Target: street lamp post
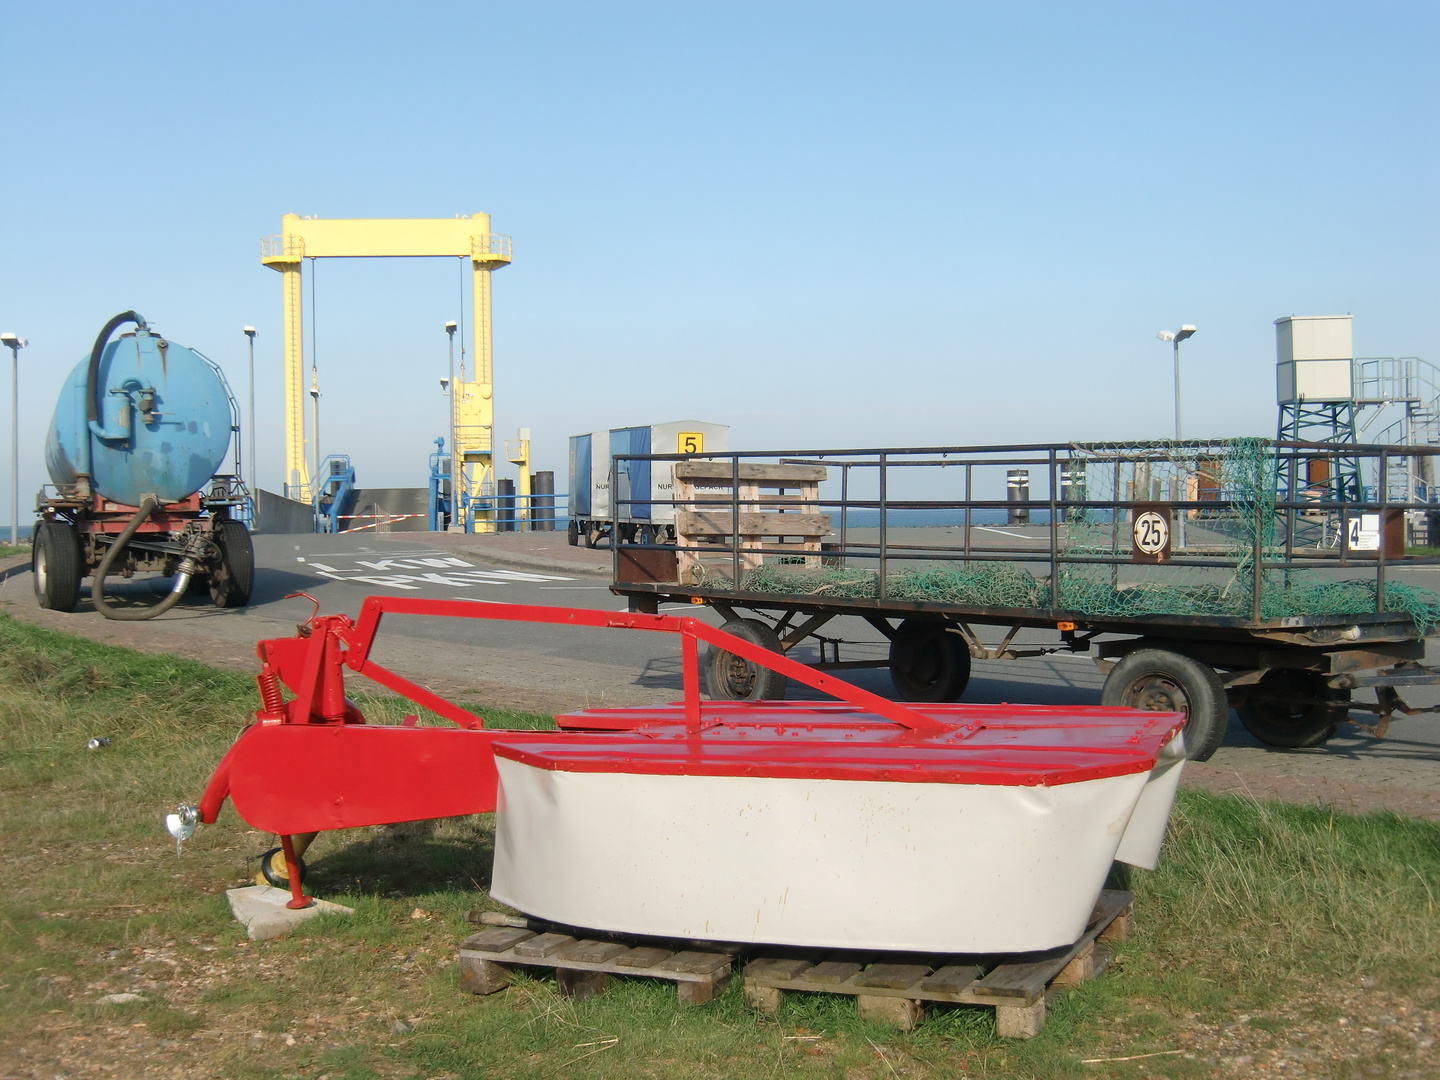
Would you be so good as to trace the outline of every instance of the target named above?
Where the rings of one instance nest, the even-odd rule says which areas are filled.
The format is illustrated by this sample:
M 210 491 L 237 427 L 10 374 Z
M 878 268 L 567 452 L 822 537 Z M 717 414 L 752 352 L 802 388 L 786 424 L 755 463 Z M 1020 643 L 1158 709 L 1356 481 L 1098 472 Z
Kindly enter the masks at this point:
M 448 381 L 449 403 L 449 438 L 451 454 L 451 511 L 449 527 L 453 530 L 460 524 L 460 479 L 463 472 L 456 442 L 456 408 L 458 389 L 454 376 L 454 338 L 457 328 L 457 322 L 449 321 L 444 325 L 449 341 L 449 377 Z
M 27 339 L 21 338 L 12 332 L 0 333 L 0 344 L 12 350 L 12 476 L 12 510 L 11 545 L 18 545 L 18 351 L 28 344 Z
M 251 488 L 258 487 L 256 464 L 257 460 L 257 451 L 255 439 L 255 391 L 254 368 L 254 342 L 257 331 L 253 326 L 245 326 L 242 331 L 248 337 L 249 349 L 249 400 L 248 441 L 250 464 L 248 481 Z
M 1183 324 L 1177 332 L 1161 331 L 1156 335 L 1160 340 L 1173 343 L 1174 373 L 1175 441 L 1181 441 L 1181 406 L 1180 351 L 1180 343 L 1196 333 L 1195 325 Z

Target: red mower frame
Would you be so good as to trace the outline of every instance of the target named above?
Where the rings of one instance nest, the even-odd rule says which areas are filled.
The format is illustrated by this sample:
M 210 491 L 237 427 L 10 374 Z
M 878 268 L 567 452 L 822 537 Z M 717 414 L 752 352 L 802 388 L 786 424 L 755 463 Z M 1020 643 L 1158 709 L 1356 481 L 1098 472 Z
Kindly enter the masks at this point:
M 485 720 L 376 663 L 369 657 L 384 615 L 412 615 L 671 633 L 680 635 L 686 733 L 697 739 L 706 724 L 700 690 L 698 643 L 702 641 L 885 719 L 924 739 L 947 729 L 932 718 L 713 627 L 693 617 L 398 597 L 367 597 L 356 622 L 343 614 L 318 616 L 319 602 L 306 593 L 294 593 L 315 603 L 315 610 L 293 637 L 263 640 L 256 648 L 263 667 L 257 677 L 261 707 L 215 769 L 197 808 L 200 822 L 212 825 L 231 789 L 244 789 L 248 824 L 279 835 L 287 868 L 292 908 L 308 907 L 314 900 L 303 894 L 294 836 L 321 831 L 494 811 L 498 784 L 490 744 L 508 730 L 485 727 Z M 371 725 L 345 694 L 345 668 L 370 679 L 458 726 L 454 729 L 418 726 L 418 716 L 407 716 L 401 726 Z M 555 739 L 575 738 L 575 734 L 559 731 Z M 394 739 L 406 739 L 403 754 Z M 286 702 L 282 686 L 295 695 Z M 343 786 L 349 795 L 332 794 Z

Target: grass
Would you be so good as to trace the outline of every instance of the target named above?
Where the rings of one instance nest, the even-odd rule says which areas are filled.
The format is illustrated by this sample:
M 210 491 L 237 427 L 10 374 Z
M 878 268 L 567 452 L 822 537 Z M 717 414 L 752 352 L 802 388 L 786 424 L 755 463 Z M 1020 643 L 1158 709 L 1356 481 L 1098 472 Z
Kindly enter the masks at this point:
M 0 559 L 7 558 L 19 555 L 28 555 L 32 552 L 29 545 L 11 545 L 7 543 L 0 543 Z
M 1324 1075 L 1358 1076 L 1410 1060 L 1421 1038 L 1360 1021 L 1364 1009 L 1389 1009 L 1403 1028 L 1422 1006 L 1435 1009 L 1440 958 L 1440 825 L 1385 814 L 1362 817 L 1183 790 L 1159 871 L 1132 873 L 1140 930 L 1108 974 L 1052 1002 L 1048 1026 L 1029 1043 L 1001 1043 L 985 1010 L 945 1009 L 908 1036 L 860 1022 L 848 998 L 790 996 L 774 1020 L 747 1010 L 736 983 L 711 1006 L 681 1011 L 670 983 L 620 982 L 601 998 L 581 1004 L 559 997 L 551 979 L 527 979 L 491 998 L 460 993 L 453 954 L 470 908 L 485 907 L 494 829 L 488 816 L 323 835 L 310 854 L 312 891 L 355 908 L 354 917 L 317 920 L 286 940 L 251 944 L 230 917 L 222 890 L 248 880 L 270 838 L 250 830 L 228 809 L 177 855 L 159 820 L 176 802 L 192 800 L 254 705 L 254 680 L 243 675 L 70 638 L 0 615 L 0 829 L 11 842 L 0 902 L 0 1075 L 50 1075 L 97 1066 L 122 1076 L 329 1077 L 701 1077 L 803 1073 L 846 1078 L 909 1076 L 1073 1077 L 1210 1076 L 1219 1060 L 1278 1053 L 1294 1056 L 1344 1036 Z M 410 709 L 392 698 L 360 701 L 370 718 L 394 721 Z M 510 726 L 545 726 L 546 717 L 487 713 Z M 1092 1066 L 1083 1060 L 1177 1051 L 1164 1056 Z M 127 1004 L 97 1005 L 102 994 L 139 993 Z M 92 735 L 112 738 L 100 751 L 85 749 Z

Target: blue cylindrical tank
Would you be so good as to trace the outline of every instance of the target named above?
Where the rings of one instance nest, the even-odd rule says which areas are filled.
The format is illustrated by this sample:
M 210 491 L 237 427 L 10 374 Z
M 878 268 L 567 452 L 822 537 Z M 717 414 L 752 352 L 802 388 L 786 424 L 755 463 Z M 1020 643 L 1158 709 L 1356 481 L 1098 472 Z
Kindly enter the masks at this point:
M 225 458 L 231 433 L 231 408 L 229 392 L 217 368 L 200 354 L 141 328 L 106 344 L 99 363 L 95 391 L 100 419 L 92 423 L 87 417 L 88 358 L 76 366 L 61 390 L 46 442 L 46 465 L 53 483 L 63 487 L 74 485 L 82 472 L 90 474 L 92 491 L 118 503 L 137 506 L 145 494 L 155 494 L 162 503 L 179 502 L 205 486 Z

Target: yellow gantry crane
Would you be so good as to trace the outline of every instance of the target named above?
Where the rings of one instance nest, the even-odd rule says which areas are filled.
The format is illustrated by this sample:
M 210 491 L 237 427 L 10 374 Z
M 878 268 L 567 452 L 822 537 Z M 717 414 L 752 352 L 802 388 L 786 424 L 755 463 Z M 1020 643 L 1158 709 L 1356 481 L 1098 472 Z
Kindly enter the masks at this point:
M 472 268 L 473 320 L 473 377 L 452 389 L 450 400 L 455 413 L 456 446 L 452 448 L 468 471 L 467 482 L 472 501 L 493 496 L 493 396 L 490 275 L 511 262 L 511 237 L 491 233 L 488 213 L 450 219 L 320 219 L 289 214 L 282 216 L 282 233 L 261 240 L 261 263 L 282 273 L 285 392 L 286 472 L 285 495 L 309 503 L 321 478 L 311 478 L 306 461 L 304 401 L 301 264 L 308 258 L 427 257 L 469 257 Z M 494 531 L 494 511 L 475 509 L 468 527 L 477 533 Z

